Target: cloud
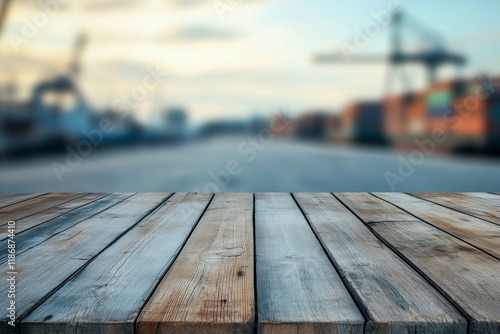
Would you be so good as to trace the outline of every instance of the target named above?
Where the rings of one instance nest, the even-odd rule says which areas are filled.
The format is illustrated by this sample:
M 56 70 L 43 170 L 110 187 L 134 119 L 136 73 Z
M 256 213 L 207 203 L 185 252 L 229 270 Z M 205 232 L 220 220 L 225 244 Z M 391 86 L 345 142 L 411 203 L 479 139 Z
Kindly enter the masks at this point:
M 210 2 L 209 0 L 172 0 L 171 3 L 173 6 L 178 7 L 190 7 L 203 4 Z
M 169 2 L 172 6 L 176 7 L 185 8 L 193 7 L 199 5 L 203 5 L 210 4 L 214 3 L 214 0 L 170 0 Z M 276 0 L 221 0 L 221 1 L 230 5 L 232 4 L 237 6 L 240 4 L 244 5 L 244 4 L 260 2 L 265 2 L 278 1 Z
M 212 41 L 227 41 L 237 39 L 241 37 L 241 34 L 227 29 L 211 27 L 209 26 L 195 25 L 197 26 L 189 26 L 183 27 L 173 31 L 167 33 L 158 39 L 163 42 L 167 41 L 169 42 L 173 41 L 178 42 L 189 42 Z
M 137 6 L 141 5 L 141 1 L 135 0 L 86 0 L 84 3 L 84 9 L 88 11 L 103 11 L 120 9 Z

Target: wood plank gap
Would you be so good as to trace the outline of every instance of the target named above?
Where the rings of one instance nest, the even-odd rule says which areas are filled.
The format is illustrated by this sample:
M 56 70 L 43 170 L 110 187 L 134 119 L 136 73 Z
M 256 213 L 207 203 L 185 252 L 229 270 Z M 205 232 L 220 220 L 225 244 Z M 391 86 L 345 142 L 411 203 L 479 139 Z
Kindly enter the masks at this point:
M 150 210 L 146 213 L 134 224 L 120 234 L 110 243 L 102 249 L 92 257 L 81 267 L 54 289 L 39 302 L 37 306 L 34 307 L 24 315 L 16 321 L 19 329 L 19 323 L 36 309 L 40 305 L 46 300 L 61 287 L 74 277 L 84 269 L 98 256 L 105 250 L 115 243 L 118 240 L 129 231 L 143 220 L 149 216 L 153 214 L 162 206 L 166 203 L 169 198 L 175 194 L 172 193 L 155 207 Z
M 205 214 L 213 200 L 216 194 L 212 194 L 212 195 L 206 206 L 188 236 L 184 241 L 182 246 L 178 252 L 174 257 L 171 263 L 161 276 L 161 277 L 156 284 L 149 295 L 145 300 L 145 301 L 141 307 L 135 320 L 134 321 L 134 333 L 138 333 L 137 332 L 138 323 L 137 322 L 143 311 L 146 306 L 154 294 L 158 287 L 164 279 L 168 272 L 179 256 L 184 248 L 186 244 L 191 237 L 194 231 Z
M 55 220 L 63 216 L 81 208 L 85 206 L 95 202 L 108 196 L 110 195 L 108 194 L 103 194 L 98 197 L 96 197 L 92 199 L 87 202 L 73 208 L 65 212 L 61 213 L 56 216 L 52 217 L 51 218 L 36 225 L 30 227 L 20 232 L 16 233 L 18 236 L 18 234 L 26 232 L 38 226 Z M 88 193 L 88 194 L 78 197 L 67 202 L 60 204 L 65 204 L 81 198 L 87 195 L 91 195 L 93 193 Z M 49 208 L 45 210 L 44 211 L 51 209 Z M 26 218 L 21 218 L 24 219 Z
M 23 233 L 43 224 L 47 223 L 51 221 L 98 200 L 103 198 L 107 196 L 107 194 L 101 193 L 88 193 L 75 198 L 73 198 L 66 202 L 60 203 L 54 206 L 50 207 L 26 217 L 16 220 L 16 235 Z M 6 236 L 2 238 L 0 235 L 0 242 L 5 241 L 8 237 Z M 66 208 L 62 209 L 60 208 L 66 206 L 69 205 L 70 209 Z M 85 199 L 83 198 L 89 196 L 94 198 L 89 199 Z M 58 212 L 58 210 L 68 210 L 66 211 Z M 76 204 L 72 209 L 71 206 Z M 77 203 L 83 201 L 85 201 L 82 203 Z
M 428 276 L 407 258 L 396 248 L 377 232 L 368 225 L 368 227 L 372 232 L 376 236 L 387 246 L 394 252 L 404 261 L 409 265 L 418 273 L 442 295 L 449 303 L 453 305 L 456 309 L 467 321 L 467 333 L 474 334 L 470 332 L 471 324 L 474 320 L 472 316 L 465 310 L 449 295 L 433 280 Z
M 467 320 L 467 333 L 470 333 L 470 328 L 473 317 L 465 310 L 435 282 L 407 258 L 397 249 L 384 238 L 379 234 L 363 219 L 353 210 L 337 196 L 333 193 L 331 194 L 352 213 L 361 221 L 365 224 L 370 231 L 383 243 L 402 259 L 406 263 L 420 275 L 426 281 L 438 291 L 450 304 L 454 306 L 459 313 Z M 371 196 L 377 197 L 369 192 Z
M 338 266 L 330 257 L 328 251 L 325 246 L 321 241 L 312 225 L 302 207 L 298 202 L 293 193 L 290 193 L 295 203 L 300 211 L 301 211 L 302 215 L 307 222 L 312 231 L 326 256 L 333 267 L 337 273 L 351 297 L 354 301 L 358 309 L 362 314 L 364 318 L 363 332 L 365 332 L 367 322 L 372 319 L 368 313 L 367 313 L 362 301 L 362 300 L 355 290 L 342 274 Z
M 253 258 L 251 209 L 252 205 L 252 194 L 248 193 L 231 194 L 219 192 L 214 198 L 177 259 L 169 270 L 138 318 L 136 332 L 143 333 L 253 333 L 254 298 L 253 293 Z
M 487 219 L 476 214 L 463 210 L 458 209 L 458 208 L 447 205 L 437 200 L 433 200 L 433 199 L 422 196 L 419 196 L 419 193 L 412 193 L 406 192 L 405 194 L 409 195 L 416 198 L 427 201 L 431 203 L 436 204 L 442 207 L 470 216 L 474 218 L 480 219 L 492 224 L 499 225 L 500 227 L 500 223 L 495 222 Z
M 499 261 L 500 261 L 500 257 L 493 254 L 485 250 L 458 236 L 451 233 L 440 227 L 435 225 L 428 221 L 420 218 L 418 216 L 403 208 L 398 205 L 391 202 L 381 197 L 380 197 L 373 193 L 369 194 L 373 196 L 388 203 L 406 213 L 427 224 L 453 237 L 461 241 L 490 256 Z M 493 225 L 497 226 L 496 224 Z
M 89 193 L 48 193 L 41 196 L 36 197 L 8 207 L 0 210 L 0 228 L 7 226 L 8 221 L 16 221 L 28 218 L 45 210 L 58 205 L 63 204 L 72 200 L 83 196 Z M 23 215 L 23 213 L 16 210 L 15 206 L 21 206 L 22 209 L 24 205 L 29 205 L 29 202 L 34 202 L 33 205 L 35 208 L 29 211 L 28 215 Z M 36 206 L 40 204 L 36 202 L 42 202 L 42 208 L 38 210 Z M 50 197 L 57 198 L 57 200 L 50 201 Z M 10 212 L 13 210 L 14 208 L 14 212 Z
M 35 194 L 27 193 L 8 193 L 15 195 L 20 196 L 24 195 L 28 197 L 24 197 L 17 200 L 19 201 L 12 202 L 6 205 L 4 205 L 0 204 L 0 209 L 8 208 L 9 206 L 19 204 L 25 201 L 32 199 L 48 194 L 49 193 L 39 193 Z
M 255 193 L 253 193 L 252 200 L 253 200 L 252 211 L 252 218 L 253 240 L 253 250 L 254 280 L 254 334 L 258 334 L 258 308 L 257 281 L 257 272 L 256 267 L 257 269 L 256 256 L 256 239 L 255 216 Z
M 294 333 L 298 334 L 313 333 L 319 334 L 334 333 L 363 333 L 366 320 L 323 248 L 290 193 L 264 193 L 256 195 L 256 237 L 257 279 L 259 299 L 259 333 Z
M 65 284 L 70 280 L 81 272 L 85 268 L 100 254 L 106 249 L 113 244 L 132 228 L 144 219 L 158 210 L 173 194 L 172 192 L 165 198 L 151 209 L 145 213 L 141 215 L 139 219 L 133 224 L 126 229 L 115 238 L 102 249 L 96 253 L 88 260 L 81 266 L 67 277 L 61 281 L 58 285 L 54 287 L 44 295 L 35 301 L 33 301 L 22 309 L 18 310 L 16 322 L 16 328 L 19 330 L 20 323 L 29 315 L 39 306 Z M 8 334 L 12 333 L 11 330 L 11 326 L 7 325 L 7 320 L 5 319 L 2 321 L 0 321 L 0 334 L 8 333 Z
M 123 194 L 122 198 L 117 198 L 117 201 L 108 206 L 104 206 L 99 210 L 87 216 L 77 219 L 76 223 L 70 224 L 59 230 L 55 229 L 57 232 L 51 235 L 37 243 L 35 240 L 42 237 L 42 233 L 38 230 L 44 229 L 51 224 L 58 223 L 59 220 L 63 220 L 64 225 L 68 223 L 67 216 L 76 213 L 75 210 L 85 210 L 87 206 L 91 206 L 97 204 L 100 202 L 110 200 L 114 196 L 120 196 L 118 194 L 109 194 L 83 206 L 75 209 L 71 212 L 69 212 L 46 222 L 48 225 L 42 224 L 33 227 L 25 231 L 21 232 L 21 234 L 16 236 L 16 257 L 31 249 L 47 241 L 70 228 L 82 222 L 87 219 L 91 218 L 100 213 L 111 208 L 134 195 L 135 193 Z M 4 260 L 5 257 L 3 256 L 7 254 L 7 240 L 2 240 L 0 243 L 0 266 L 4 264 L 7 260 Z M 25 246 L 26 243 L 30 244 L 29 246 Z
M 310 219 L 311 226 L 325 246 L 327 252 L 353 290 L 360 296 L 359 304 L 366 310 L 368 321 L 364 333 L 394 333 L 447 332 L 466 333 L 466 319 L 432 286 L 375 236 L 362 220 L 334 195 L 324 193 L 296 194 L 297 202 L 303 206 L 305 215 Z M 356 201 L 358 194 L 341 194 Z M 360 205 L 365 210 L 365 205 Z
M 133 334 L 135 330 L 135 321 L 146 300 L 185 243 L 213 195 L 205 194 L 182 193 L 173 195 L 159 210 L 147 217 L 106 250 L 78 275 L 65 285 L 27 317 L 21 324 L 23 332 L 34 334 L 70 333 L 89 334 L 99 333 L 104 334 L 120 333 Z

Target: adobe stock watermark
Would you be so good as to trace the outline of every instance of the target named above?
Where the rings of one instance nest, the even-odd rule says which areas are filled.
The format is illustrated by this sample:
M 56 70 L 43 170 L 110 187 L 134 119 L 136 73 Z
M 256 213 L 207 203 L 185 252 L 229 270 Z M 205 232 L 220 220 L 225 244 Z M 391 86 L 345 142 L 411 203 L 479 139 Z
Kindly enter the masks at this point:
M 417 167 L 425 163 L 426 159 L 436 152 L 437 145 L 444 144 L 450 137 L 443 128 L 435 128 L 430 134 L 429 138 L 421 139 L 415 139 L 414 144 L 418 147 L 409 153 L 408 158 L 402 155 L 397 156 L 399 163 L 395 171 L 385 171 L 384 176 L 391 191 L 396 191 L 396 186 L 403 183 L 415 173 Z M 477 110 L 480 106 L 480 102 L 485 100 L 493 94 L 495 87 L 492 83 L 491 78 L 480 77 L 481 86 L 476 87 L 473 95 L 467 96 L 462 103 L 454 103 L 446 112 L 443 118 L 450 125 L 452 130 L 456 130 L 465 120 L 469 118 L 472 112 Z
M 99 122 L 98 127 L 93 129 L 84 129 L 81 133 L 81 137 L 85 138 L 78 141 L 74 148 L 68 144 L 65 148 L 67 153 L 64 162 L 53 161 L 51 166 L 60 183 L 64 181 L 64 175 L 72 172 L 82 163 L 83 159 L 91 154 L 94 148 L 102 144 L 105 135 L 112 135 L 116 128 L 111 118 L 103 117 Z M 112 110 L 116 112 L 120 120 L 125 120 L 136 107 L 147 98 L 148 95 L 165 81 L 169 74 L 162 72 L 158 65 L 154 68 L 146 68 L 147 73 L 143 78 L 141 85 L 137 85 L 132 88 L 128 94 L 123 94 L 113 102 L 111 106 Z
M 385 8 L 377 11 L 369 11 L 372 19 L 366 22 L 361 28 L 357 26 L 354 30 L 354 33 L 350 41 L 341 41 L 338 45 L 345 58 L 348 62 L 352 61 L 351 57 L 355 54 L 360 53 L 364 48 L 368 47 L 373 40 L 380 36 L 381 33 L 390 25 L 394 15 L 400 13 L 402 9 L 402 5 L 400 0 L 392 0 L 387 3 Z
M 282 111 L 270 118 L 268 126 L 264 127 L 255 135 L 249 136 L 238 144 L 237 151 L 239 158 L 227 161 L 224 168 L 221 170 L 207 172 L 210 179 L 201 189 L 197 187 L 193 188 L 193 192 L 217 193 L 223 191 L 230 183 L 233 178 L 241 174 L 244 170 L 243 165 L 253 162 L 262 151 L 275 140 L 275 136 L 283 132 L 289 123 L 289 117 Z
M 9 32 L 6 37 L 15 52 L 19 52 L 21 46 L 28 43 L 38 35 L 39 31 L 46 27 L 54 17 L 58 15 L 63 7 L 70 3 L 73 0 L 38 0 L 37 2 L 39 9 L 32 14 L 31 16 L 23 18 L 20 27 L 20 31 L 16 32 Z
M 8 302 L 7 313 L 8 325 L 15 327 L 16 325 L 16 287 L 17 277 L 16 252 L 16 245 L 15 241 L 16 229 L 16 221 L 8 221 L 7 226 L 7 268 L 8 268 L 7 275 L 8 288 L 7 293 Z
M 213 8 L 221 21 L 226 21 L 227 19 L 227 14 L 232 12 L 241 5 L 241 3 L 245 0 L 213 0 L 212 4 Z

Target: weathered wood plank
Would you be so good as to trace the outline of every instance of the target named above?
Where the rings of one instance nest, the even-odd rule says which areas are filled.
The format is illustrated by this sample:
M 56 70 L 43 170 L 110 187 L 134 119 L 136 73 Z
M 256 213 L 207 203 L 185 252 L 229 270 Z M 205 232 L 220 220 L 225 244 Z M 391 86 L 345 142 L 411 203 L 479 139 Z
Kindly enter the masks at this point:
M 105 248 L 136 224 L 140 220 L 147 215 L 166 199 L 170 195 L 161 193 L 149 194 L 145 193 L 135 195 L 103 212 L 84 221 L 60 233 L 52 238 L 32 249 L 23 253 L 16 258 L 16 276 L 19 281 L 17 285 L 16 301 L 17 321 L 40 304 L 70 277 L 77 272 Z M 0 288 L 4 291 L 8 291 L 7 273 L 3 270 L 0 274 Z M 7 325 L 6 318 L 1 318 L 0 323 L 0 333 L 11 333 L 11 326 Z M 7 305 L 9 301 L 6 294 L 0 294 L 0 305 Z
M 7 206 L 19 203 L 23 201 L 38 197 L 44 194 L 45 193 L 4 193 L 0 194 L 0 209 L 1 209 Z
M 33 214 L 68 201 L 75 198 L 85 195 L 84 193 L 51 193 L 24 201 L 20 203 L 8 206 L 0 210 L 0 227 L 7 225 L 8 221 L 16 221 L 22 218 L 27 217 Z
M 412 193 L 412 195 L 453 209 L 488 221 L 500 225 L 500 197 L 494 194 L 482 193 Z
M 381 206 L 379 199 L 367 193 L 334 193 L 334 196 L 338 198 L 343 202 L 349 200 L 351 204 L 354 199 L 359 199 L 359 203 L 356 203 L 356 213 L 361 212 L 365 218 L 378 222 L 387 221 L 385 222 L 396 221 L 394 222 L 407 221 L 410 217 L 410 221 L 420 221 L 419 219 L 411 216 L 402 210 L 393 210 L 388 212 L 386 206 Z M 370 223 L 372 221 L 363 219 L 366 223 Z
M 415 221 L 411 215 L 402 213 L 400 209 L 382 200 L 367 194 L 360 194 L 355 197 L 342 197 L 342 201 L 367 223 L 368 221 L 371 229 L 397 252 L 414 266 L 423 275 L 434 284 L 436 288 L 447 296 L 469 319 L 469 333 L 500 333 L 500 268 L 500 261 L 456 238 L 422 221 Z M 385 211 L 385 216 L 390 218 L 394 212 L 394 219 L 377 220 L 377 216 L 372 216 L 369 210 L 358 210 L 359 206 L 367 208 L 372 207 Z M 406 219 L 401 219 L 402 215 L 406 215 Z
M 331 259 L 336 265 L 344 279 L 362 307 L 368 320 L 365 326 L 365 333 L 467 333 L 467 321 L 424 279 L 377 238 L 361 221 L 330 194 L 322 194 L 294 194 L 296 199 Z
M 258 316 L 259 333 L 359 333 L 363 332 L 364 319 L 341 279 L 335 270 L 300 210 L 297 206 L 290 194 L 255 194 L 255 228 Z
M 500 258 L 500 226 L 466 214 L 452 210 L 437 204 L 417 198 L 407 194 L 395 193 L 375 193 L 377 197 L 384 199 L 417 217 L 489 253 Z
M 254 278 L 252 217 L 253 199 L 252 194 L 217 194 L 176 260 L 163 279 L 146 305 L 137 322 L 137 332 L 141 334 L 150 333 L 252 333 L 254 316 Z
M 145 301 L 172 262 L 203 213 L 211 198 L 212 194 L 176 194 L 168 200 L 167 204 L 145 219 L 96 258 L 78 275 L 69 281 L 22 322 L 20 327 L 23 333 L 31 334 L 74 333 L 84 334 L 105 333 L 134 333 L 134 322 Z
M 16 220 L 16 234 L 19 234 L 36 226 L 44 223 L 50 220 L 69 212 L 74 209 L 78 208 L 105 196 L 107 195 L 103 193 L 92 193 L 90 194 L 85 194 L 82 196 L 74 198 L 70 200 L 50 207 L 42 211 L 38 212 L 26 217 Z M 0 236 L 0 240 L 3 240 L 7 238 L 7 234 L 2 236 Z
M 15 239 L 16 253 L 18 255 L 51 238 L 66 229 L 96 214 L 101 212 L 118 203 L 132 196 L 132 193 L 118 194 L 111 194 L 88 204 L 78 208 L 42 224 L 16 235 Z M 0 263 L 4 263 L 7 259 L 8 247 L 8 240 L 4 240 L 0 242 Z

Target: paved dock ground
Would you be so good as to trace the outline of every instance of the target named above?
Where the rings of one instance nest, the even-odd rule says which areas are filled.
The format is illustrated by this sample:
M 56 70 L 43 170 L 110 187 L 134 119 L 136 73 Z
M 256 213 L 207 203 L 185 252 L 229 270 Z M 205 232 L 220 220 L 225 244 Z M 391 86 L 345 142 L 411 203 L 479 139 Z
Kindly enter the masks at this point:
M 174 145 L 140 146 L 96 149 L 77 164 L 72 164 L 59 180 L 52 166 L 55 161 L 68 166 L 65 153 L 9 161 L 5 160 L 0 162 L 0 191 L 9 192 L 58 191 L 65 192 L 97 191 L 108 192 L 148 191 L 161 192 L 166 190 L 180 192 L 287 192 L 370 191 L 424 192 L 435 191 L 458 192 L 471 191 L 498 191 L 500 187 L 500 159 L 496 157 L 450 156 L 436 153 L 428 156 L 421 162 L 417 159 L 416 165 L 401 167 L 401 160 L 410 161 L 412 151 L 397 152 L 378 147 L 345 147 L 298 141 L 287 141 L 276 138 L 273 142 L 259 147 L 261 151 L 244 146 L 242 155 L 237 147 L 248 141 L 246 137 L 231 137 Z M 214 181 L 213 175 L 220 175 L 227 171 L 227 164 L 234 161 L 238 164 L 229 180 Z M 390 186 L 386 175 L 395 185 Z
M 500 193 L 243 193 L 1 193 L 0 197 L 1 251 L 2 260 L 0 306 L 4 313 L 0 321 L 0 333 L 62 334 L 67 333 L 427 333 L 500 333 Z

